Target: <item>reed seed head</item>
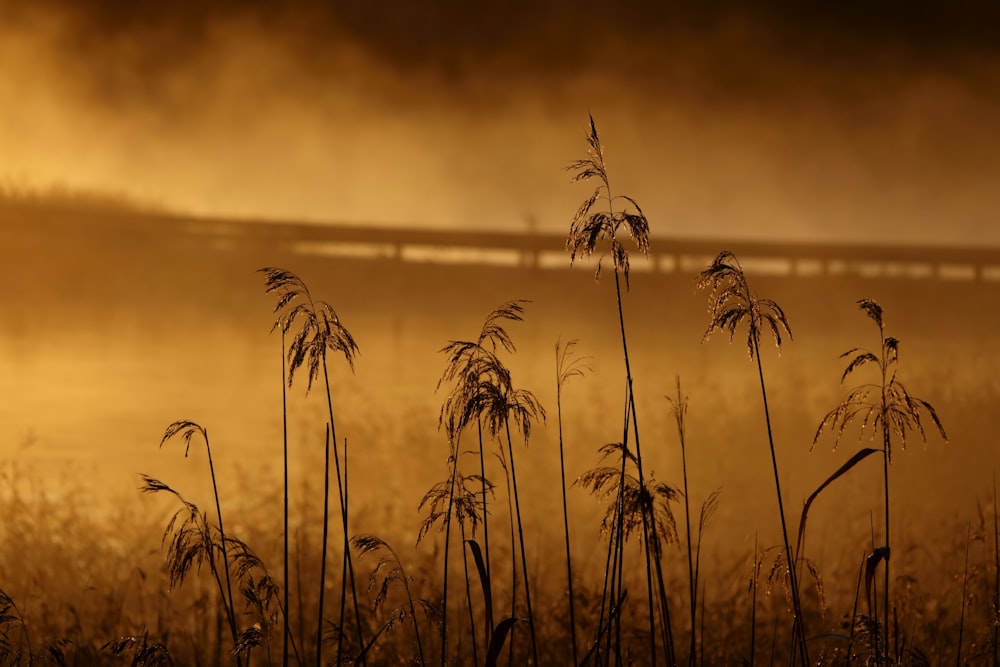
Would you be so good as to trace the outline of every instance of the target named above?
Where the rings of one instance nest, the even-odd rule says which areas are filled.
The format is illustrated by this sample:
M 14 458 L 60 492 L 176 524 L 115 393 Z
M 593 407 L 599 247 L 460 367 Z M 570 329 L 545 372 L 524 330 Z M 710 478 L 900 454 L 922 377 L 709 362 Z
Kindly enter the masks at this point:
M 840 356 L 849 360 L 841 377 L 842 384 L 853 373 L 864 367 L 876 366 L 879 371 L 878 382 L 864 383 L 849 391 L 839 404 L 824 416 L 815 433 L 812 445 L 816 444 L 825 430 L 833 431 L 835 449 L 844 432 L 854 423 L 860 423 L 858 441 L 862 441 L 867 431 L 871 440 L 878 434 L 883 434 L 887 459 L 891 461 L 892 436 L 899 438 L 901 449 L 905 449 L 908 434 L 915 430 L 926 444 L 925 416 L 929 416 L 935 428 L 946 443 L 948 438 L 935 408 L 927 401 L 913 395 L 898 378 L 899 352 L 899 339 L 885 335 L 884 311 L 878 303 L 871 299 L 858 300 L 859 308 L 878 326 L 880 339 L 880 354 L 861 348 L 852 348 Z
M 728 332 L 731 342 L 740 324 L 747 321 L 747 349 L 751 360 L 759 347 L 761 332 L 765 326 L 771 334 L 780 353 L 783 332 L 791 339 L 792 333 L 786 316 L 782 308 L 773 300 L 760 298 L 750 289 L 744 272 L 735 255 L 729 251 L 723 251 L 715 259 L 697 278 L 697 289 L 710 289 L 709 305 L 710 321 L 701 341 L 706 342 L 715 330 Z
M 596 179 L 600 182 L 592 195 L 582 202 L 572 220 L 566 246 L 573 264 L 577 257 L 588 257 L 595 253 L 601 243 L 609 244 L 615 270 L 623 274 L 627 290 L 629 286 L 629 254 L 617 236 L 623 226 L 640 252 L 647 256 L 649 252 L 649 222 L 636 201 L 627 195 L 612 196 L 603 150 L 592 114 L 587 136 L 588 154 L 586 158 L 572 162 L 565 168 L 573 173 L 572 182 Z M 592 211 L 594 204 L 603 197 L 609 206 L 607 211 Z M 599 280 L 603 256 L 598 261 L 595 278 Z M 622 202 L 620 209 L 616 211 L 616 203 Z
M 282 269 L 268 267 L 258 270 L 265 274 L 265 292 L 278 294 L 278 299 L 272 313 L 277 317 L 271 331 L 277 328 L 284 332 L 291 331 L 298 322 L 301 326 L 294 335 L 287 352 L 288 366 L 288 386 L 290 387 L 299 368 L 305 366 L 307 370 L 307 393 L 325 363 L 327 350 L 342 354 L 353 372 L 354 358 L 358 351 L 358 346 L 349 331 L 342 324 L 335 310 L 328 302 L 313 299 L 305 283 L 295 274 Z

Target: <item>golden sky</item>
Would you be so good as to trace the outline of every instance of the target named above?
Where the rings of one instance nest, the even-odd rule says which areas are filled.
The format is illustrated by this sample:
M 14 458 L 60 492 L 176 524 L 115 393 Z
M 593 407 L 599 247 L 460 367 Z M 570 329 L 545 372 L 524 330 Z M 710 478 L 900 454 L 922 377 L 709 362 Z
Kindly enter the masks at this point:
M 836 240 L 959 244 L 1000 243 L 995 211 L 1000 210 L 1000 8 L 958 1 L 937 12 L 909 3 L 838 2 L 806 9 L 800 4 L 719 3 L 699 11 L 678 3 L 384 2 L 75 2 L 51 0 L 19 4 L 0 0 L 0 181 L 9 186 L 109 191 L 197 214 L 480 229 L 564 229 L 587 187 L 570 185 L 563 166 L 583 153 L 587 113 L 594 113 L 606 148 L 614 187 L 641 202 L 655 234 L 721 238 Z

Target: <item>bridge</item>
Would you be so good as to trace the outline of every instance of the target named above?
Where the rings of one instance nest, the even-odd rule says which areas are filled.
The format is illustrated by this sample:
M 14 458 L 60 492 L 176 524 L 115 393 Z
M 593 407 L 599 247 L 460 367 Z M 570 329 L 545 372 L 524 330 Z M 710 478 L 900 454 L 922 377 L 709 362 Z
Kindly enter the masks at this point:
M 928 280 L 1000 282 L 1000 248 L 913 245 L 901 246 L 837 243 L 726 241 L 683 238 L 653 237 L 648 260 L 633 257 L 632 271 L 675 272 L 698 272 L 707 266 L 722 249 L 736 254 L 744 268 L 755 273 L 780 276 L 854 275 L 863 277 Z M 411 262 L 455 263 L 563 270 L 570 267 L 563 234 L 484 232 L 353 225 L 339 226 L 199 220 L 185 224 L 186 233 L 205 235 L 217 243 L 224 240 L 234 242 L 249 237 L 266 238 L 296 253 L 338 257 L 364 258 Z
M 179 235 L 223 251 L 251 245 L 262 245 L 296 254 L 389 261 L 479 265 L 557 270 L 570 268 L 563 234 L 422 229 L 358 224 L 313 224 L 294 222 L 209 218 L 126 210 L 79 210 L 35 204 L 4 204 L 0 206 L 0 229 L 6 232 L 47 230 L 51 234 L 73 235 L 99 233 L 127 236 L 154 234 Z M 1000 282 L 1000 247 L 907 245 L 901 246 L 849 243 L 828 243 L 729 241 L 686 238 L 652 237 L 649 258 L 633 257 L 631 269 L 637 271 L 693 273 L 705 268 L 722 249 L 734 252 L 746 270 L 762 275 L 785 276 L 855 276 L 884 279 Z

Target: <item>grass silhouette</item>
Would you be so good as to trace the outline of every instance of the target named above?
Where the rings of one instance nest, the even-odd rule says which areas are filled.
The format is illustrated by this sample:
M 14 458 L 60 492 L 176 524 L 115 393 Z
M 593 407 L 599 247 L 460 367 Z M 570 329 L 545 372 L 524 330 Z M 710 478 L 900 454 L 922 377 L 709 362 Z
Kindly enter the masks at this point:
M 575 179 L 596 185 L 573 219 L 567 244 L 570 262 L 608 255 L 615 277 L 616 326 L 610 337 L 625 363 L 624 387 L 608 389 L 620 412 L 596 397 L 608 387 L 603 358 L 576 357 L 576 340 L 556 345 L 556 424 L 546 426 L 542 395 L 512 379 L 538 358 L 518 354 L 512 334 L 525 318 L 525 301 L 506 301 L 490 311 L 475 335 L 447 342 L 441 375 L 427 374 L 427 396 L 439 378 L 440 410 L 424 410 L 430 432 L 436 415 L 446 450 L 408 441 L 410 422 L 386 459 L 373 458 L 367 437 L 392 438 L 376 426 L 355 435 L 352 422 L 335 422 L 333 397 L 364 409 L 357 423 L 386 421 L 382 396 L 349 396 L 348 383 L 336 384 L 333 364 L 340 355 L 352 371 L 359 347 L 331 305 L 315 298 L 297 273 L 271 267 L 262 272 L 282 353 L 281 452 L 252 463 L 274 473 L 274 489 L 226 466 L 225 452 L 245 452 L 193 420 L 175 421 L 163 432 L 161 447 L 182 444 L 209 463 L 177 484 L 140 476 L 141 492 L 161 498 L 140 503 L 136 521 L 151 531 L 92 515 L 80 492 L 26 499 L 18 482 L 31 476 L 2 461 L 0 480 L 0 665 L 67 664 L 105 665 L 234 664 L 504 665 L 749 664 L 779 664 L 994 664 L 998 648 L 996 600 L 1000 598 L 1000 531 L 995 496 L 947 542 L 932 545 L 893 524 L 890 579 L 890 518 L 889 467 L 909 438 L 945 432 L 935 408 L 901 384 L 899 341 L 888 334 L 882 306 L 868 298 L 857 304 L 878 331 L 877 345 L 845 352 L 841 382 L 871 374 L 820 421 L 813 444 L 829 433 L 837 441 L 856 428 L 861 446 L 843 465 L 807 485 L 796 540 L 792 543 L 778 455 L 777 409 L 809 409 L 773 399 L 764 378 L 760 339 L 771 335 L 779 346 L 792 336 L 787 316 L 777 302 L 758 297 L 733 253 L 719 253 L 699 278 L 711 295 L 706 338 L 720 333 L 740 340 L 757 367 L 779 517 L 767 514 L 768 525 L 782 526 L 782 545 L 750 545 L 751 526 L 721 530 L 718 551 L 705 534 L 717 509 L 746 500 L 739 493 L 699 492 L 717 486 L 698 462 L 728 455 L 730 443 L 689 431 L 689 402 L 695 412 L 701 398 L 685 396 L 675 374 L 639 373 L 646 389 L 670 395 L 669 410 L 640 430 L 633 371 L 644 367 L 649 350 L 626 336 L 649 320 L 629 319 L 630 243 L 643 255 L 649 251 L 649 223 L 633 199 L 613 193 L 603 146 L 590 118 L 587 158 L 570 164 Z M 882 454 L 884 494 L 870 509 L 884 515 L 884 535 L 859 535 L 833 528 L 815 515 L 819 497 L 831 505 L 847 499 L 846 483 L 873 454 Z M 308 449 L 300 464 L 316 468 L 312 484 L 296 484 L 288 469 L 296 462 L 293 381 L 305 375 L 307 392 L 322 378 L 325 446 L 321 457 L 313 424 L 303 430 Z M 427 458 L 446 464 L 422 500 L 404 498 L 391 475 L 371 480 L 355 471 L 398 467 L 408 474 Z M 512 443 L 530 441 L 544 428 L 559 447 L 559 472 L 553 451 L 526 453 Z M 330 509 L 343 546 L 340 569 L 328 570 Z M 579 445 L 607 431 L 597 464 L 588 470 Z M 711 411 L 713 422 L 758 409 L 750 402 Z M 387 508 L 382 514 L 356 499 L 374 486 Z M 585 374 L 588 394 L 564 392 L 569 381 Z M 656 354 L 681 356 L 698 347 L 692 338 L 689 349 L 652 347 Z M 824 533 L 822 557 L 806 558 L 807 518 L 812 556 Z M 42 588 L 52 579 L 61 582 L 62 600 Z M 538 529 L 537 515 L 548 512 L 549 534 Z M 596 509 L 578 501 L 590 492 L 599 498 Z M 273 578 L 265 562 L 280 562 L 282 575 Z M 670 605 L 686 603 L 685 612 L 670 618 Z M 157 503 L 169 501 L 169 512 L 161 519 Z M 327 596 L 339 588 L 335 612 Z M 486 296 L 468 292 L 469 305 Z M 808 416 L 806 441 L 816 422 Z

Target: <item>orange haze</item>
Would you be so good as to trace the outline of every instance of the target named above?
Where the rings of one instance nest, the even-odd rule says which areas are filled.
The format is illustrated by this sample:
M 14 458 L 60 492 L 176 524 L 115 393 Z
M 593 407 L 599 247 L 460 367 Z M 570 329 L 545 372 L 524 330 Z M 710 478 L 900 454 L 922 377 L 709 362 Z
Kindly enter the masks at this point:
M 587 112 L 594 113 L 605 142 L 616 185 L 642 202 L 657 234 L 701 237 L 1000 244 L 992 213 L 1000 207 L 1000 156 L 996 128 L 1000 66 L 991 10 L 959 2 L 940 18 L 927 10 L 853 12 L 849 3 L 820 16 L 780 7 L 704 11 L 667 5 L 574 3 L 574 8 L 484 4 L 475 15 L 462 3 L 412 6 L 405 2 L 380 3 L 379 10 L 312 3 L 273 6 L 269 3 L 149 4 L 107 0 L 80 5 L 49 0 L 24 7 L 0 7 L 0 176 L 9 188 L 66 188 L 117 193 L 197 214 L 491 229 L 563 229 L 581 194 L 561 168 L 581 153 Z

